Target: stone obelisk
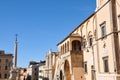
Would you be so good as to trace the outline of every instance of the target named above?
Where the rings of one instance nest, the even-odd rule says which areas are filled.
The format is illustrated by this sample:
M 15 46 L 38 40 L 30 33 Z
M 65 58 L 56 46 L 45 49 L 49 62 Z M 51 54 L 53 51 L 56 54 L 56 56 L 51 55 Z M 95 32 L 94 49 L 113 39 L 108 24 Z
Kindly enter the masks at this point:
M 17 67 L 17 56 L 18 52 L 17 54 L 18 50 L 18 46 L 17 33 L 16 36 L 14 51 L 14 56 L 13 67 L 12 67 L 10 72 L 10 76 L 8 80 L 18 80 L 19 76 L 19 69 Z
M 17 67 L 17 56 L 18 52 L 17 54 L 18 50 L 18 43 L 17 36 L 19 35 L 16 34 L 15 46 L 14 51 L 14 63 L 13 67 Z

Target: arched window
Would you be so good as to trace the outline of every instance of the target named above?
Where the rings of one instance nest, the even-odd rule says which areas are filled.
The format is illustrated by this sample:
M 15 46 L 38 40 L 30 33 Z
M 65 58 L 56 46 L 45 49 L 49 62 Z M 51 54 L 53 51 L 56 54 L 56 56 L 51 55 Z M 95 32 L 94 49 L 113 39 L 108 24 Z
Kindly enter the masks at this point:
M 88 45 L 91 46 L 93 45 L 93 42 L 92 33 L 93 32 L 89 31 L 88 38 Z
M 63 74 L 61 69 L 60 72 L 60 80 L 63 80 Z
M 67 51 L 69 51 L 69 40 L 67 43 Z
M 75 39 L 72 43 L 72 50 L 75 51 L 81 51 L 81 45 L 80 41 L 76 40 Z
M 65 50 L 65 49 L 63 44 L 63 54 Z
M 62 54 L 62 45 L 61 47 L 61 51 L 60 51 Z
M 65 54 L 67 50 L 66 46 L 66 42 L 65 44 Z
M 62 45 L 62 55 L 64 53 L 64 49 Z
M 89 41 L 89 46 L 92 46 L 93 42 L 93 40 L 91 36 L 90 35 L 88 41 L 89 39 L 88 43 Z
M 83 38 L 82 43 L 82 48 L 84 49 L 86 46 L 86 40 L 87 39 Z
M 76 42 L 74 40 L 72 43 L 72 50 L 75 51 L 76 49 Z

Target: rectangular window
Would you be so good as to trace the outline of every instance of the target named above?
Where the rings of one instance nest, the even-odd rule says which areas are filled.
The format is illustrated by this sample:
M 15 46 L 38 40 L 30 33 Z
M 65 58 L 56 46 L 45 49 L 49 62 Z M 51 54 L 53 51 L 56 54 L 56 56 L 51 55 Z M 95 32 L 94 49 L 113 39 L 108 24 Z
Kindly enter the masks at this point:
M 7 78 L 7 74 L 4 74 L 4 78 Z
M 8 66 L 5 66 L 5 70 L 8 70 Z
M 41 73 L 42 73 L 42 70 L 38 71 Z
M 87 62 L 84 62 L 84 70 L 86 74 L 87 72 Z
M 8 60 L 8 59 L 5 60 L 7 64 Z
M 100 25 L 101 29 L 101 33 L 102 37 L 106 36 L 106 22 L 104 22 Z
M 103 59 L 104 71 L 105 72 L 109 72 L 109 66 L 108 61 L 108 57 L 104 57 Z
M 35 77 L 37 75 L 35 72 Z
M 0 78 L 2 78 L 2 74 L 0 72 Z
M 1 71 L 1 67 L 0 65 L 0 69 Z

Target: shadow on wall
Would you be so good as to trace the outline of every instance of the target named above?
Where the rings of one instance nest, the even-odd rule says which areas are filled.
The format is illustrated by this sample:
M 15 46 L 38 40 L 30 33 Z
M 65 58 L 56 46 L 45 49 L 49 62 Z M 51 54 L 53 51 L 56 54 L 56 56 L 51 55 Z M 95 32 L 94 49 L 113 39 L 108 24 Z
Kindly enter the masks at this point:
M 27 80 L 31 80 L 31 76 L 29 74 L 26 79 Z
M 50 80 L 47 78 L 43 78 L 43 80 Z

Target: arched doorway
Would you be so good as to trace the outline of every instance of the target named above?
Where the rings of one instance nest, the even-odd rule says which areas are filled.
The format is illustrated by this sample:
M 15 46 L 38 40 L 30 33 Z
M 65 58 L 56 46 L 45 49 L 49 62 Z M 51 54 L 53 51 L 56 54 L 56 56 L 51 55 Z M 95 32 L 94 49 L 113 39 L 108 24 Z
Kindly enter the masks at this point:
M 70 66 L 68 61 L 67 60 L 65 61 L 64 70 L 66 80 L 71 80 L 70 70 Z

